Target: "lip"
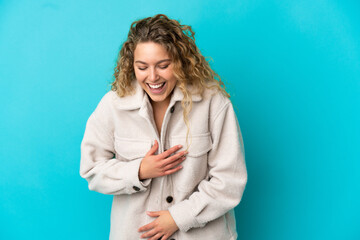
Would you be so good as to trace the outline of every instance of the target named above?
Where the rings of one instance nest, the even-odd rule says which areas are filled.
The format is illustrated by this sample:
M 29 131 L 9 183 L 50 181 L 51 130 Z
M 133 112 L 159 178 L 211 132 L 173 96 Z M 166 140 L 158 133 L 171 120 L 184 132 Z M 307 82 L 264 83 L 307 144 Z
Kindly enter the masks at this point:
M 162 83 L 152 84 L 154 85 L 161 84 L 165 83 L 164 86 L 162 86 L 161 90 L 157 89 L 154 89 L 150 88 L 149 83 L 146 83 L 146 85 L 149 90 L 152 94 L 154 94 L 158 95 L 163 94 L 167 86 L 167 82 L 160 82 Z

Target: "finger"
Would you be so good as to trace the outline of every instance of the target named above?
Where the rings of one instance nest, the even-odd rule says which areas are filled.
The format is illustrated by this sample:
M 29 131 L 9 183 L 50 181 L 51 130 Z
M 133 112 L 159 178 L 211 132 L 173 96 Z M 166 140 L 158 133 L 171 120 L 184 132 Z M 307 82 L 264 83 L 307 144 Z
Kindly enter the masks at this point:
M 182 145 L 176 145 L 172 147 L 162 153 L 158 155 L 161 159 L 165 159 L 166 158 L 177 151 L 183 147 Z
M 186 158 L 184 155 L 183 157 L 181 157 L 172 162 L 168 164 L 164 167 L 163 166 L 163 171 L 166 171 L 171 169 L 182 163 Z
M 159 232 L 154 228 L 151 229 L 151 230 L 145 233 L 144 233 L 139 237 L 144 238 L 148 238 L 153 236 Z
M 167 240 L 169 236 L 169 235 L 166 234 L 162 236 L 161 240 Z
M 187 154 L 188 154 L 188 151 L 182 151 L 165 159 L 163 162 L 164 165 L 162 166 L 165 166 L 172 163 L 173 162 L 181 158 Z
M 177 167 L 166 171 L 162 174 L 164 175 L 169 175 L 174 173 L 182 169 L 184 167 L 180 165 L 180 166 Z
M 139 228 L 138 231 L 140 232 L 147 231 L 153 228 L 154 228 L 155 224 L 154 221 L 150 223 Z
M 147 214 L 152 217 L 156 217 L 160 216 L 160 211 L 147 211 Z
M 146 154 L 145 156 L 149 156 L 154 154 L 157 150 L 159 145 L 158 144 L 157 139 L 156 141 L 155 139 L 154 144 L 151 148 Z
M 147 240 L 162 240 L 165 238 L 161 237 L 164 235 L 161 233 L 157 233 L 156 235 L 149 239 Z

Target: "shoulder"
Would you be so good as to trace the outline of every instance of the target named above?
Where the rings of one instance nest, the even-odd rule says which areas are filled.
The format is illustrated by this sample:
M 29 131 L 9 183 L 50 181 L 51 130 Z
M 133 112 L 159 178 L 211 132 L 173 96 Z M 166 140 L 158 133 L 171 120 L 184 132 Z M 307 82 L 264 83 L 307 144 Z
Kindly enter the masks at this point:
M 114 108 L 114 104 L 117 98 L 119 98 L 115 92 L 111 90 L 110 90 L 103 95 L 98 103 L 96 108 L 94 112 L 95 115 L 97 115 L 97 117 L 105 118 L 110 115 Z
M 100 102 L 99 102 L 97 107 L 100 108 L 109 108 L 117 102 L 120 98 L 115 91 L 111 90 L 110 90 L 104 94 L 101 98 Z
M 230 105 L 231 107 L 231 100 L 226 96 L 220 90 L 212 88 L 205 88 L 203 94 L 203 101 L 209 106 L 211 114 L 213 117 L 223 110 L 225 108 Z
M 115 102 L 118 97 L 115 91 L 110 90 L 103 95 L 97 105 L 95 109 L 91 115 L 89 119 L 91 121 L 97 126 L 105 131 L 111 135 L 115 128 L 114 121 L 115 123 L 114 118 Z
M 204 94 L 203 94 L 205 98 L 210 99 L 213 101 L 216 100 L 214 101 L 218 100 L 225 103 L 225 102 L 229 102 L 231 100 L 228 97 L 223 94 L 223 92 L 216 88 L 205 88 L 204 90 Z
M 104 94 L 101 99 L 99 103 L 100 104 L 111 104 L 117 99 L 119 99 L 119 97 L 116 93 L 115 91 L 111 90 L 110 90 Z

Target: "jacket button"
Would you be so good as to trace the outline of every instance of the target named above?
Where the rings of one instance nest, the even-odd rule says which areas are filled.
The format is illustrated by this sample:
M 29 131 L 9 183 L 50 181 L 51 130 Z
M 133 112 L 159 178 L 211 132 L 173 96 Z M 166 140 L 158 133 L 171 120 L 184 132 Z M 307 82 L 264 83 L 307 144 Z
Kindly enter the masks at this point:
M 173 105 L 170 110 L 171 113 L 173 113 L 175 108 Z
M 136 186 L 133 186 L 133 189 L 136 191 L 140 191 L 140 188 Z
M 166 199 L 167 202 L 170 203 L 173 201 L 173 197 L 172 196 L 168 196 Z

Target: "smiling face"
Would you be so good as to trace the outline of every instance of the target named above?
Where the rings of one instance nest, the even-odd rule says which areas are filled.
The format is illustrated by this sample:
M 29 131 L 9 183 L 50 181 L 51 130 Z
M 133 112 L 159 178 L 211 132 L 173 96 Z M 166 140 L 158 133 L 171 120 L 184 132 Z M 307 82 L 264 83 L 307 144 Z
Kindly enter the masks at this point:
M 144 42 L 142 43 L 138 43 L 134 52 L 134 70 L 136 78 L 138 82 L 146 92 L 150 98 L 152 102 L 169 105 L 171 94 L 177 82 L 173 72 L 173 65 L 170 57 L 168 53 L 165 48 L 161 45 L 153 42 Z

